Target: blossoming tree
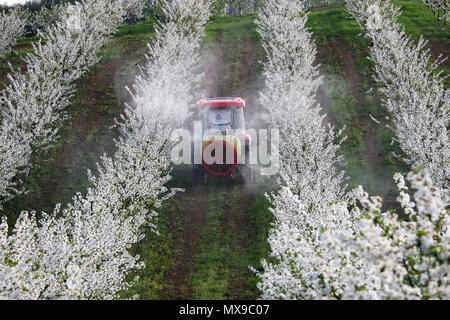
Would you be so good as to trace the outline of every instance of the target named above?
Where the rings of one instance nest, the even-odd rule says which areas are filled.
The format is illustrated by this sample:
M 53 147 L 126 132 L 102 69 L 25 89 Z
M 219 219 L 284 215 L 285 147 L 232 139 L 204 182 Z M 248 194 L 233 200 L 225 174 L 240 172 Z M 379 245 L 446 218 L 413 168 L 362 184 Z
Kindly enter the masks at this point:
M 136 77 L 132 92 L 133 104 L 128 107 L 122 121 L 118 121 L 122 134 L 116 143 L 117 150 L 113 157 L 103 157 L 98 176 L 88 175 L 92 185 L 85 197 L 78 193 L 64 210 L 58 205 L 53 214 L 43 216 L 37 224 L 33 213 L 23 212 L 9 236 L 6 220 L 2 222 L 0 230 L 0 297 L 38 299 L 113 298 L 134 282 L 127 282 L 126 276 L 130 271 L 143 266 L 138 256 L 132 257 L 128 251 L 132 245 L 142 239 L 142 226 L 146 225 L 156 232 L 155 211 L 163 201 L 172 195 L 177 190 L 168 190 L 163 186 L 169 179 L 169 161 L 171 141 L 171 128 L 175 128 L 186 116 L 188 103 L 192 102 L 191 90 L 200 78 L 193 71 L 198 61 L 197 51 L 202 33 L 209 16 L 210 1 L 177 0 L 162 2 L 167 22 L 157 28 L 155 41 L 150 45 L 146 63 Z
M 68 4 L 62 12 L 62 17 L 53 26 L 49 26 L 46 33 L 38 32 L 45 44 L 40 41 L 32 44 L 34 51 L 25 57 L 26 66 L 26 72 L 13 70 L 8 76 L 10 83 L 0 94 L 0 210 L 3 203 L 23 191 L 21 187 L 21 181 L 27 174 L 31 166 L 30 160 L 33 153 L 44 153 L 46 149 L 50 148 L 57 137 L 59 127 L 67 118 L 65 108 L 69 105 L 73 90 L 74 81 L 79 78 L 93 65 L 98 61 L 97 51 L 103 46 L 122 20 L 122 8 L 118 3 L 104 0 L 86 0 L 72 5 Z
M 0 58 L 4 58 L 6 53 L 10 51 L 15 45 L 17 40 L 24 32 L 27 19 L 25 13 L 19 9 L 14 9 L 7 13 L 3 12 L 0 13 Z
M 450 293 L 450 219 L 448 206 L 449 192 L 435 186 L 426 169 L 419 172 L 410 172 L 407 177 L 413 189 L 408 189 L 402 175 L 396 173 L 395 177 L 400 193 L 398 200 L 403 210 L 401 219 L 398 212 L 382 212 L 381 198 L 368 196 L 360 186 L 353 191 L 359 205 L 342 202 L 331 205 L 327 212 L 319 212 L 314 216 L 308 213 L 308 208 L 302 204 L 300 199 L 285 189 L 280 192 L 281 196 L 274 204 L 274 216 L 296 215 L 302 217 L 297 225 L 278 219 L 276 228 L 272 229 L 269 240 L 276 263 L 263 262 L 264 272 L 258 274 L 262 281 L 258 284 L 264 299 L 450 299 Z
M 337 154 L 340 144 L 339 138 L 341 132 L 335 133 L 333 126 L 323 127 L 324 115 L 317 101 L 316 94 L 322 80 L 314 63 L 316 56 L 316 48 L 312 38 L 312 33 L 306 28 L 307 16 L 301 2 L 291 0 L 273 1 L 269 0 L 259 14 L 259 18 L 256 22 L 267 57 L 267 61 L 264 66 L 265 87 L 260 96 L 260 103 L 267 109 L 269 125 L 280 130 L 280 151 L 281 165 L 280 169 L 281 183 L 290 188 L 293 193 L 298 195 L 309 206 L 318 206 L 333 199 L 338 199 L 344 195 L 344 173 L 338 171 L 338 167 L 343 164 L 343 158 Z
M 395 212 L 381 212 L 381 198 L 368 196 L 361 187 L 345 196 L 341 178 L 336 180 L 325 193 L 319 189 L 314 194 L 310 190 L 320 183 L 320 172 L 316 173 L 314 166 L 308 167 L 314 158 L 300 162 L 302 151 L 314 155 L 308 148 L 286 147 L 285 142 L 305 141 L 309 131 L 301 124 L 300 115 L 312 121 L 321 117 L 307 117 L 312 108 L 294 108 L 283 95 L 294 96 L 297 103 L 311 100 L 317 90 L 315 76 L 311 77 L 315 52 L 310 45 L 307 50 L 298 49 L 294 40 L 275 42 L 271 39 L 302 39 L 301 44 L 310 44 L 310 34 L 295 22 L 307 18 L 303 11 L 288 1 L 268 1 L 268 7 L 260 14 L 263 28 L 265 22 L 275 30 L 272 35 L 262 32 L 263 43 L 268 54 L 268 61 L 265 66 L 266 86 L 274 89 L 272 93 L 281 101 L 277 109 L 265 92 L 262 96 L 263 103 L 274 108 L 271 118 L 274 123 L 283 123 L 289 130 L 281 131 L 280 151 L 283 159 L 281 177 L 282 188 L 271 200 L 276 220 L 268 239 L 275 262 L 263 261 L 263 272 L 255 271 L 262 281 L 258 285 L 264 299 L 448 299 L 450 287 L 449 276 L 449 228 L 448 189 L 444 188 L 439 171 L 447 167 L 443 163 L 441 167 L 430 165 L 434 161 L 443 161 L 438 155 L 429 158 L 425 167 L 438 169 L 434 176 L 438 178 L 436 186 L 429 169 L 409 173 L 407 177 L 415 193 L 407 188 L 403 176 L 397 173 L 394 177 L 400 192 L 398 200 L 403 210 L 402 218 Z M 416 82 L 405 74 L 390 87 L 390 97 L 402 97 L 403 93 L 395 90 L 406 90 L 401 81 Z M 367 24 L 377 29 L 386 25 L 381 17 L 372 15 Z M 323 152 L 331 175 L 336 168 L 329 153 Z M 413 60 L 424 74 L 421 79 L 426 81 L 428 75 L 417 60 Z M 313 151 L 324 147 L 323 143 L 311 143 Z M 412 97 L 425 95 L 426 91 L 410 92 Z M 290 79 L 302 79 L 304 86 L 298 86 Z M 387 50 L 399 47 L 394 41 Z M 349 1 L 358 6 L 364 1 Z M 405 62 L 411 72 L 417 70 Z M 290 136 L 301 137 L 295 140 L 289 140 Z M 394 76 L 396 69 L 389 69 Z M 295 126 L 292 119 L 299 119 Z M 449 103 L 441 100 L 440 105 Z M 369 13 L 378 12 L 372 8 Z M 284 31 L 289 34 L 280 37 Z M 315 121 L 318 127 L 321 121 Z M 314 105 L 310 102 L 305 106 Z
M 442 59 L 432 61 L 429 51 L 425 49 L 426 41 L 421 37 L 417 43 L 406 35 L 401 25 L 397 23 L 397 19 L 400 14 L 400 9 L 394 6 L 390 1 L 370 0 L 359 1 L 355 0 L 347 0 L 347 8 L 366 32 L 366 36 L 373 42 L 370 52 L 375 65 L 375 79 L 380 85 L 379 91 L 385 96 L 384 104 L 390 114 L 395 138 L 404 154 L 404 159 L 413 169 L 427 168 L 433 180 L 441 187 L 448 188 L 450 175 L 450 147 L 448 137 L 448 127 L 450 116 L 450 91 L 444 87 L 442 72 L 438 69 Z
M 128 0 L 123 2 L 123 4 L 125 12 L 125 18 L 127 22 L 131 25 L 131 24 L 135 24 L 136 22 L 144 17 L 144 13 L 145 1 L 143 0 Z
M 432 10 L 434 15 L 437 16 L 437 20 L 441 19 L 445 22 L 443 23 L 446 24 L 450 17 L 450 2 L 447 0 L 422 0 L 424 3 L 426 5 Z M 441 13 L 442 11 L 442 15 L 441 17 Z
M 269 236 L 272 254 L 278 261 L 274 264 L 263 261 L 264 273 L 258 273 L 262 281 L 259 286 L 263 293 L 263 298 L 320 298 L 332 293 L 332 280 L 339 278 L 326 271 L 331 268 L 332 252 L 321 242 L 320 233 L 327 229 L 333 234 L 347 230 L 351 230 L 353 222 L 345 204 L 341 201 L 345 196 L 344 172 L 339 172 L 339 166 L 343 164 L 343 159 L 338 153 L 341 132 L 335 133 L 331 126 L 323 126 L 324 117 L 316 99 L 317 90 L 322 82 L 315 65 L 316 51 L 311 32 L 306 28 L 307 16 L 304 6 L 297 1 L 290 0 L 276 1 L 268 0 L 264 9 L 259 14 L 258 28 L 267 56 L 267 61 L 264 66 L 265 88 L 261 94 L 261 104 L 267 106 L 270 124 L 280 129 L 280 182 L 283 187 L 278 194 L 272 195 L 271 200 L 276 223 Z

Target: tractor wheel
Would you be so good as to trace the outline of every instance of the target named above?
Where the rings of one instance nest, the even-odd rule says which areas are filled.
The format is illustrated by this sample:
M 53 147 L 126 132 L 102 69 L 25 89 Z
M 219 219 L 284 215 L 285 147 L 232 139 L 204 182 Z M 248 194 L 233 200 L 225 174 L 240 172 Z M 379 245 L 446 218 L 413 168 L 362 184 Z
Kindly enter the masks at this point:
M 203 184 L 205 183 L 205 179 L 206 173 L 204 168 L 202 164 L 195 164 L 194 159 L 194 154 L 195 150 L 194 147 L 194 143 L 192 140 L 191 145 L 191 158 L 192 168 L 193 184 L 194 186 Z
M 202 165 L 194 164 L 192 166 L 193 183 L 194 187 L 196 185 L 200 185 L 204 183 L 205 183 L 205 171 L 203 166 Z
M 245 164 L 241 165 L 240 164 L 239 170 L 246 184 L 251 182 L 252 183 L 254 179 L 253 165 L 251 164 L 250 163 L 249 151 L 249 147 L 250 146 L 246 145 L 245 150 Z
M 253 183 L 254 179 L 254 173 L 253 166 L 249 164 L 245 164 L 247 165 L 241 165 L 239 168 L 240 173 L 243 179 L 245 184 L 252 183 Z

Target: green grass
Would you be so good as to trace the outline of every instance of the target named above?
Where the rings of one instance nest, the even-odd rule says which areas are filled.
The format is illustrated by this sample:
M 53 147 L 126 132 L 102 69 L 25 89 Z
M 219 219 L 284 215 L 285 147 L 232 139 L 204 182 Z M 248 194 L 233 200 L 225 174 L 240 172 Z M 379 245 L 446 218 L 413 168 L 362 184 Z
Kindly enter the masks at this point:
M 402 8 L 403 13 L 399 18 L 399 23 L 403 24 L 407 33 L 417 40 L 421 34 L 426 38 L 435 39 L 439 39 L 448 42 L 449 40 L 449 31 L 448 27 L 446 28 L 440 23 L 437 20 L 430 9 L 424 5 L 422 1 L 415 0 L 413 1 L 394 1 L 395 4 Z
M 130 289 L 124 290 L 121 294 L 121 298 L 126 299 L 130 299 L 137 295 L 144 300 L 153 300 L 162 298 L 165 285 L 164 279 L 169 269 L 174 262 L 174 256 L 176 248 L 171 247 L 171 239 L 172 235 L 168 232 L 169 215 L 174 215 L 179 208 L 177 201 L 174 198 L 165 203 L 163 208 L 159 211 L 162 213 L 158 216 L 158 228 L 159 236 L 149 229 L 143 230 L 145 236 L 144 240 L 135 245 L 131 251 L 132 255 L 139 255 L 141 259 L 145 264 L 144 268 L 132 273 L 128 276 L 128 280 L 138 279 Z
M 403 14 L 399 17 L 399 22 L 404 25 L 407 33 L 417 39 L 421 34 L 427 38 L 434 38 L 443 39 L 448 41 L 448 28 L 443 27 L 437 20 L 430 9 L 424 5 L 422 1 L 418 0 L 411 0 L 407 1 L 393 1 L 395 5 L 401 8 Z M 350 16 L 342 5 L 336 5 L 328 7 L 312 10 L 309 16 L 308 26 L 313 30 L 316 35 L 322 34 L 329 36 L 335 36 L 344 34 L 349 35 L 355 35 L 362 32 L 357 25 L 355 20 Z
M 144 38 L 148 38 L 148 35 L 154 33 L 155 29 L 155 20 L 151 18 L 150 18 L 146 20 L 147 21 L 137 23 L 137 24 L 129 26 L 125 25 L 119 27 L 117 33 L 116 31 L 115 37 L 120 37 L 132 35 L 133 36 L 143 36 Z
M 221 185 L 209 188 L 206 224 L 200 232 L 200 244 L 195 266 L 196 272 L 192 280 L 192 299 L 257 299 L 260 294 L 256 286 L 258 279 L 247 267 L 252 266 L 261 271 L 261 259 L 268 257 L 270 250 L 267 240 L 268 230 L 273 217 L 268 208 L 270 202 L 262 195 L 256 196 L 251 203 L 246 203 L 241 200 L 242 186 L 235 184 L 232 188 Z
M 183 249 L 179 247 L 180 241 L 174 241 L 176 237 L 180 237 L 184 233 L 185 219 L 189 219 L 183 211 L 187 200 L 199 196 L 194 193 L 182 194 L 166 202 L 158 212 L 158 235 L 146 230 L 144 239 L 132 249 L 132 254 L 139 254 L 146 267 L 129 275 L 128 279 L 134 279 L 137 275 L 140 279 L 128 290 L 122 293 L 122 298 L 130 298 L 137 294 L 142 299 L 165 299 L 169 298 L 184 299 L 255 299 L 261 296 L 256 286 L 259 280 L 247 267 L 253 266 L 258 270 L 262 270 L 261 259 L 269 259 L 270 248 L 266 240 L 273 217 L 268 209 L 270 204 L 260 190 L 249 202 L 242 202 L 240 198 L 243 185 L 218 184 L 209 186 L 207 190 L 206 211 L 206 220 L 204 224 L 198 226 L 199 237 L 195 255 L 188 261 L 176 261 Z M 189 287 L 191 294 L 187 296 L 176 296 L 177 289 L 166 277 L 171 277 L 172 268 L 176 263 L 187 264 L 193 264 L 194 272 L 190 281 L 184 284 Z M 245 227 L 240 223 L 246 222 Z
M 359 28 L 343 7 L 341 6 L 335 8 L 323 11 L 314 11 L 310 13 L 307 26 L 313 31 L 316 37 L 325 36 L 329 37 L 336 36 L 344 34 L 351 35 L 356 35 L 361 32 Z
M 206 35 L 205 42 L 213 42 L 217 40 L 219 36 L 223 36 L 224 32 L 229 39 L 234 39 L 234 41 L 239 41 L 239 38 L 235 37 L 241 35 L 249 35 L 253 41 L 259 41 L 259 35 L 256 31 L 256 26 L 253 21 L 256 19 L 256 15 L 252 14 L 237 17 L 235 16 L 212 16 L 206 29 Z
M 275 219 L 273 215 L 270 211 L 271 204 L 264 194 L 260 193 L 253 202 L 249 217 L 249 228 L 254 231 L 254 235 L 250 240 L 248 244 L 250 249 L 249 250 L 248 265 L 261 272 L 263 271 L 262 264 L 262 259 L 265 259 L 270 262 L 274 260 L 270 256 L 271 251 L 270 246 L 267 240 L 271 226 Z M 256 286 L 259 280 L 253 273 L 248 279 L 249 287 L 253 289 L 253 293 L 257 293 Z
M 220 63 L 218 78 L 218 90 L 217 95 L 243 95 L 240 89 L 241 81 L 239 72 L 244 68 L 240 63 L 242 57 L 247 53 L 245 44 L 249 42 L 256 43 L 255 50 L 255 58 L 250 63 L 250 68 L 254 73 L 250 76 L 249 85 L 251 90 L 257 92 L 261 86 L 261 82 L 259 78 L 262 69 L 262 65 L 258 62 L 263 59 L 264 55 L 262 48 L 259 44 L 259 35 L 256 31 L 256 26 L 254 22 L 256 15 L 248 15 L 244 16 L 228 16 L 212 17 L 210 23 L 207 25 L 205 37 L 202 44 L 204 49 L 202 51 L 206 59 L 213 53 L 209 52 L 214 48 L 219 48 L 222 55 L 221 59 L 224 63 Z M 250 107 L 252 107 L 252 101 L 250 101 Z
M 223 206 L 226 198 L 228 196 L 224 190 L 217 190 L 217 188 L 211 188 L 208 197 L 208 213 L 205 227 L 200 232 L 200 238 L 199 253 L 196 259 L 195 267 L 196 271 L 195 275 L 192 281 L 193 299 L 212 299 L 216 300 L 223 299 L 227 299 L 227 286 L 230 279 L 230 272 L 228 265 L 233 259 L 229 255 L 231 250 L 230 235 L 224 228 L 224 210 Z M 230 205 L 232 205 L 232 201 L 229 201 Z
M 399 18 L 399 23 L 403 25 L 407 34 L 417 41 L 421 35 L 427 40 L 440 42 L 445 49 L 442 53 L 445 56 L 450 56 L 450 30 L 449 26 L 445 27 L 433 15 L 431 10 L 422 3 L 424 2 L 417 0 L 410 0 L 408 1 L 394 1 L 395 5 L 401 8 L 403 13 Z M 349 44 L 354 45 L 363 44 L 364 40 L 360 34 L 362 33 L 355 20 L 350 16 L 342 5 L 337 5 L 330 8 L 314 10 L 310 13 L 307 26 L 313 31 L 316 41 L 322 41 L 327 38 L 339 36 L 345 38 Z M 445 68 L 445 73 L 449 74 L 450 70 Z

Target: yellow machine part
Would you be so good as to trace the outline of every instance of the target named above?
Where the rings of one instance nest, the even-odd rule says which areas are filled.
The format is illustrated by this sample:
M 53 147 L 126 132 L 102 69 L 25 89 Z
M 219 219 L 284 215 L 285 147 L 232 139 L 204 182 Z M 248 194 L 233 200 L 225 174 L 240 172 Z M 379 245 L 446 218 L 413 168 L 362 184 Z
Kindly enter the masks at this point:
M 240 156 L 242 151 L 242 147 L 240 139 L 236 136 L 228 135 L 211 135 L 209 136 L 205 136 L 203 137 L 202 146 L 202 151 L 203 151 L 205 147 L 209 144 L 214 141 L 225 141 L 234 146 L 235 149 L 237 153 L 237 157 L 239 157 Z

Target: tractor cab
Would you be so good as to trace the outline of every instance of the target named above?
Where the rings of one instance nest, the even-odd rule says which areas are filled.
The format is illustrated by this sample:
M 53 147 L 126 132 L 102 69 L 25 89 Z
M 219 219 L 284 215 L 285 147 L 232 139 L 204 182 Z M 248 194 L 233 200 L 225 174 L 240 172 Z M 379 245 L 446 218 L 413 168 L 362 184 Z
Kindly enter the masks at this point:
M 245 101 L 237 97 L 219 97 L 215 98 L 207 98 L 199 100 L 196 104 L 195 120 L 200 121 L 202 126 L 202 132 L 196 132 L 199 136 L 194 135 L 194 139 L 198 145 L 202 158 L 202 164 L 195 164 L 193 168 L 194 177 L 194 181 L 199 180 L 198 177 L 203 176 L 206 182 L 206 175 L 230 176 L 234 178 L 236 167 L 242 172 L 244 169 L 239 167 L 246 164 L 245 161 L 248 157 L 250 138 L 246 133 L 244 114 Z M 208 161 L 213 158 L 214 161 Z
M 203 131 L 214 129 L 226 135 L 227 130 L 245 130 L 245 122 L 243 109 L 245 106 L 245 102 L 242 98 L 223 97 L 215 98 L 202 99 L 196 103 L 198 118 L 202 123 Z

